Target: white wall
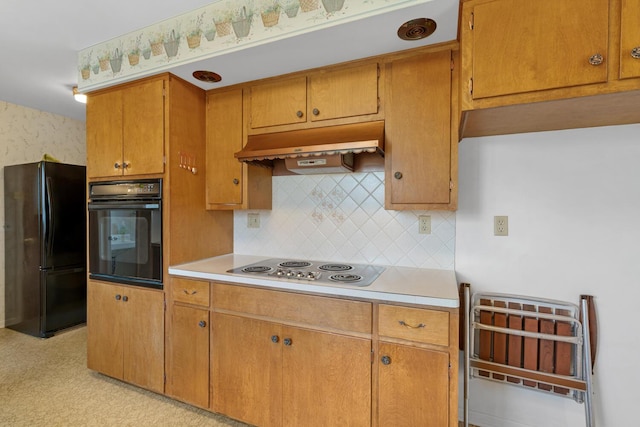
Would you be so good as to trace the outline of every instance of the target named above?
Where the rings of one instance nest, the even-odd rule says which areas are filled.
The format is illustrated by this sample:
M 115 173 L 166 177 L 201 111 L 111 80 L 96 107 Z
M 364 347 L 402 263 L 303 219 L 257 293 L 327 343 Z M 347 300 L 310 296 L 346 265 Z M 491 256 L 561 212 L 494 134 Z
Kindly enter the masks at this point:
M 85 126 L 84 122 L 0 101 L 0 170 L 9 165 L 36 162 L 42 159 L 45 153 L 50 154 L 64 163 L 86 165 Z M 5 290 L 4 259 L 4 227 L 0 231 L 0 328 L 5 326 L 5 306 L 4 302 Z M 0 223 L 4 226 L 4 171 L 0 175 Z
M 459 282 L 470 282 L 474 291 L 494 291 L 551 298 L 578 303 L 580 294 L 594 294 L 599 322 L 599 339 L 594 382 L 597 426 L 638 426 L 636 387 L 640 384 L 639 364 L 640 336 L 635 330 L 640 306 L 640 125 L 623 126 L 467 139 L 460 143 L 460 195 L 456 221 L 455 267 Z M 471 381 L 470 400 L 470 422 L 483 426 L 584 426 L 584 407 L 568 399 L 547 396 L 541 393 L 477 379 Z M 509 237 L 493 237 L 493 215 L 509 215 Z

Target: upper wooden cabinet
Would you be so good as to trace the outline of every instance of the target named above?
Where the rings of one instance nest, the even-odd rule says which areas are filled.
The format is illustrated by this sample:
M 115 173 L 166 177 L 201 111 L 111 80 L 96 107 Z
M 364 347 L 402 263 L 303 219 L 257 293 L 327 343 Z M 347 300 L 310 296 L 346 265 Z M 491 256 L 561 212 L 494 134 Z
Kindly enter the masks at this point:
M 253 209 L 271 209 L 272 196 L 271 175 L 270 169 L 240 163 L 233 154 L 241 150 L 246 139 L 243 128 L 243 89 L 233 89 L 231 90 L 211 91 L 207 93 L 206 120 L 206 208 L 212 210 Z
M 578 5 L 572 0 L 463 0 L 460 18 L 460 28 L 462 63 L 460 86 L 461 124 L 461 137 L 468 137 L 626 124 L 640 122 L 640 57 L 640 30 L 640 0 L 586 0 Z
M 137 175 L 160 174 L 164 172 L 165 147 L 164 143 L 165 129 L 165 77 L 160 78 L 154 77 L 114 88 L 108 89 L 89 95 L 87 105 L 87 174 L 89 178 L 114 177 Z
M 378 64 L 373 62 L 359 65 L 313 72 L 307 75 L 263 82 L 249 87 L 246 93 L 249 107 L 249 129 L 259 129 L 272 126 L 288 125 L 337 119 L 345 119 L 359 116 L 374 115 L 379 111 L 378 81 L 379 73 Z
M 620 79 L 626 78 L 640 77 L 640 0 L 622 0 L 621 9 L 621 37 L 620 60 Z
M 602 82 L 607 81 L 608 40 L 609 0 L 584 0 L 578 6 L 574 0 L 479 0 L 465 4 L 465 15 L 467 19 L 469 44 L 473 52 L 471 82 L 467 82 L 473 99 Z
M 387 64 L 386 75 L 387 81 L 385 140 L 385 208 L 397 210 L 406 209 L 455 209 L 457 205 L 457 135 L 451 121 L 452 99 L 452 54 L 449 49 L 436 52 L 421 54 L 395 60 Z

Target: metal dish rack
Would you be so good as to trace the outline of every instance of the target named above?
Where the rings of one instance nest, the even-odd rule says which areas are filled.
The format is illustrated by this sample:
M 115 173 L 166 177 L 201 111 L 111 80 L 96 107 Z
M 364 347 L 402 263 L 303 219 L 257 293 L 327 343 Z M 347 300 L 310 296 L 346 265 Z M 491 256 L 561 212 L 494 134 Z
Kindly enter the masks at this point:
M 465 315 L 464 330 L 465 377 L 464 382 L 464 426 L 468 427 L 468 386 L 470 378 L 479 378 L 508 384 L 572 399 L 585 405 L 586 427 L 595 427 L 592 405 L 592 373 L 597 337 L 596 331 L 595 310 L 592 296 L 582 295 L 580 306 L 560 301 L 523 296 L 492 293 L 476 293 L 471 297 L 469 284 L 462 284 Z M 590 318 L 593 324 L 590 328 Z

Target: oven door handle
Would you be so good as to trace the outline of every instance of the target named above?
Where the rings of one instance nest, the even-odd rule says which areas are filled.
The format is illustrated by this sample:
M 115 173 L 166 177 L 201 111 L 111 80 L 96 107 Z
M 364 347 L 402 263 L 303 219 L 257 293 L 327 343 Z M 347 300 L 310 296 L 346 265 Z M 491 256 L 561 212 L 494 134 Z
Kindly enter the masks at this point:
M 87 205 L 89 210 L 98 210 L 121 209 L 134 209 L 138 210 L 143 209 L 160 209 L 160 203 L 130 203 L 98 202 L 91 202 Z

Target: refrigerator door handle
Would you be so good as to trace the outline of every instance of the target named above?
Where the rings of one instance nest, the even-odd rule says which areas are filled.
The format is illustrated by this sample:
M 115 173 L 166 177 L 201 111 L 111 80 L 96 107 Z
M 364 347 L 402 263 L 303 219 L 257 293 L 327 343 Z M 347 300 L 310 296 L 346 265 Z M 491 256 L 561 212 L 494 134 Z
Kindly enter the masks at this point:
M 50 176 L 46 178 L 45 188 L 46 206 L 45 205 L 46 219 L 44 222 L 45 230 L 44 229 L 45 241 L 45 245 L 47 257 L 52 255 L 53 243 L 54 215 L 53 203 L 51 195 L 52 189 L 52 180 Z

